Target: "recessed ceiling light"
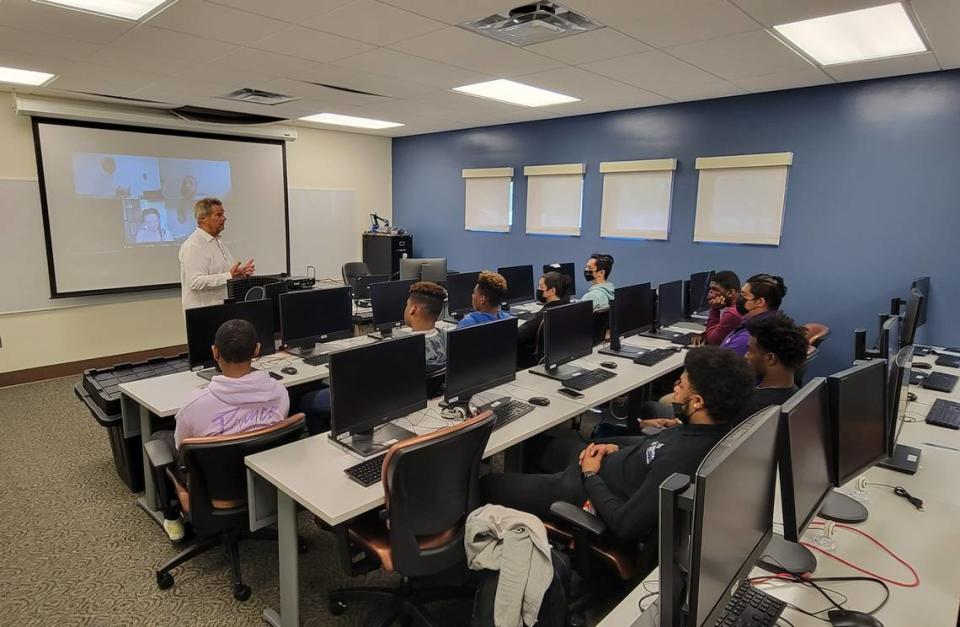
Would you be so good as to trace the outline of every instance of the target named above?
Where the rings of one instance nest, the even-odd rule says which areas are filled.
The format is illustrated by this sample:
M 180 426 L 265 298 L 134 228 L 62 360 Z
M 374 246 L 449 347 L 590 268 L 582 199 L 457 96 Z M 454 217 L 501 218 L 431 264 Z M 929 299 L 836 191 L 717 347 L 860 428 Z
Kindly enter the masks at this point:
M 901 2 L 774 26 L 775 30 L 823 66 L 828 66 L 923 52 L 927 49 Z
M 152 16 L 176 1 L 177 0 L 32 0 L 35 2 L 95 14 L 135 21 L 139 21 Z
M 453 91 L 528 107 L 539 107 L 580 101 L 580 99 L 555 92 L 504 79 L 498 79 L 454 88 Z
M 372 129 L 384 129 L 404 126 L 404 124 L 367 118 L 344 115 L 332 113 L 320 113 L 300 118 L 300 119 L 306 121 L 327 124 Z
M 17 84 L 35 86 L 43 85 L 54 77 L 54 74 L 36 71 L 5 67 L 0 67 L 0 83 Z

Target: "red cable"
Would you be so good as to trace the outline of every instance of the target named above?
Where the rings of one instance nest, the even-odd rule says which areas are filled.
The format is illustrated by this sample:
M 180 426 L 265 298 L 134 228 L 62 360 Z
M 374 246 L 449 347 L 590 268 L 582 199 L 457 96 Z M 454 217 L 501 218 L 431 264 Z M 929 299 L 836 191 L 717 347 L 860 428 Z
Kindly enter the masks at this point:
M 913 582 L 907 583 L 897 581 L 887 578 L 856 565 L 851 562 L 807 542 L 801 542 L 804 546 L 817 551 L 836 560 L 861 573 L 880 580 L 892 585 L 909 588 L 918 587 L 920 584 L 920 579 L 918 574 L 914 568 L 907 562 L 894 553 L 882 543 L 869 534 L 853 527 L 837 523 L 836 527 L 853 531 L 869 540 L 879 547 L 898 562 L 907 568 L 914 577 Z M 822 524 L 818 520 L 815 524 Z

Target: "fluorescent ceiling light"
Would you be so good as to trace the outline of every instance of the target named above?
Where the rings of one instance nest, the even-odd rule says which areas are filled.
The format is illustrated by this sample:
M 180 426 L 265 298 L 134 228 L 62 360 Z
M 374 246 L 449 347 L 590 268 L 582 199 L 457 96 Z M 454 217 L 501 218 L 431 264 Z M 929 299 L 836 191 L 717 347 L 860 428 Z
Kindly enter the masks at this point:
M 151 17 L 177 0 L 32 0 L 36 2 L 84 12 L 136 21 Z
M 54 74 L 36 71 L 5 67 L 0 67 L 0 83 L 5 83 L 35 86 L 43 85 L 54 77 Z
M 923 52 L 927 49 L 901 2 L 774 26 L 777 31 L 805 53 L 824 66 L 856 62 Z
M 503 79 L 498 79 L 454 88 L 453 91 L 528 107 L 539 107 L 580 101 L 580 99 L 555 92 Z
M 384 129 L 404 126 L 404 124 L 400 123 L 379 120 L 331 113 L 320 113 L 300 118 L 300 119 L 306 121 L 319 123 L 352 127 L 372 129 Z

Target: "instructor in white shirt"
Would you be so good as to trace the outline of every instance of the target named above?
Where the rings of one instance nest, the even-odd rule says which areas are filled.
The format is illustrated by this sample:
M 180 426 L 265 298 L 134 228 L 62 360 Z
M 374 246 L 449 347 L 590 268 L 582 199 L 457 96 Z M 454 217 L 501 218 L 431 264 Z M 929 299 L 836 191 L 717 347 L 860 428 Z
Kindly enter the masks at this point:
M 223 204 L 218 198 L 204 198 L 195 203 L 194 212 L 198 227 L 182 244 L 179 253 L 181 272 L 182 304 L 184 309 L 222 303 L 227 295 L 226 283 L 228 279 L 246 277 L 254 274 L 255 267 L 252 259 L 242 265 L 238 262 L 234 262 L 233 256 L 220 240 L 220 235 L 224 229 L 226 220 Z

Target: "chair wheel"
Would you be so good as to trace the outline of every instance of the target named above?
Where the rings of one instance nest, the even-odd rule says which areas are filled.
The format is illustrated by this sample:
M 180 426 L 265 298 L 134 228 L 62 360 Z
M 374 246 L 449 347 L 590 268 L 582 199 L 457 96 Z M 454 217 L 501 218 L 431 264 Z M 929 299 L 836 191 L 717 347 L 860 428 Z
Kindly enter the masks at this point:
M 305 539 L 298 536 L 297 541 L 297 550 L 299 554 L 305 554 L 309 549 L 309 545 Z
M 328 607 L 330 614 L 334 616 L 338 616 L 342 614 L 346 611 L 347 607 L 345 603 L 341 601 L 330 601 Z
M 174 577 L 168 572 L 156 572 L 156 581 L 158 586 L 161 590 L 165 590 L 171 588 L 174 584 Z
M 252 593 L 251 588 L 243 584 L 238 584 L 234 586 L 233 595 L 235 599 L 242 602 L 248 600 Z

